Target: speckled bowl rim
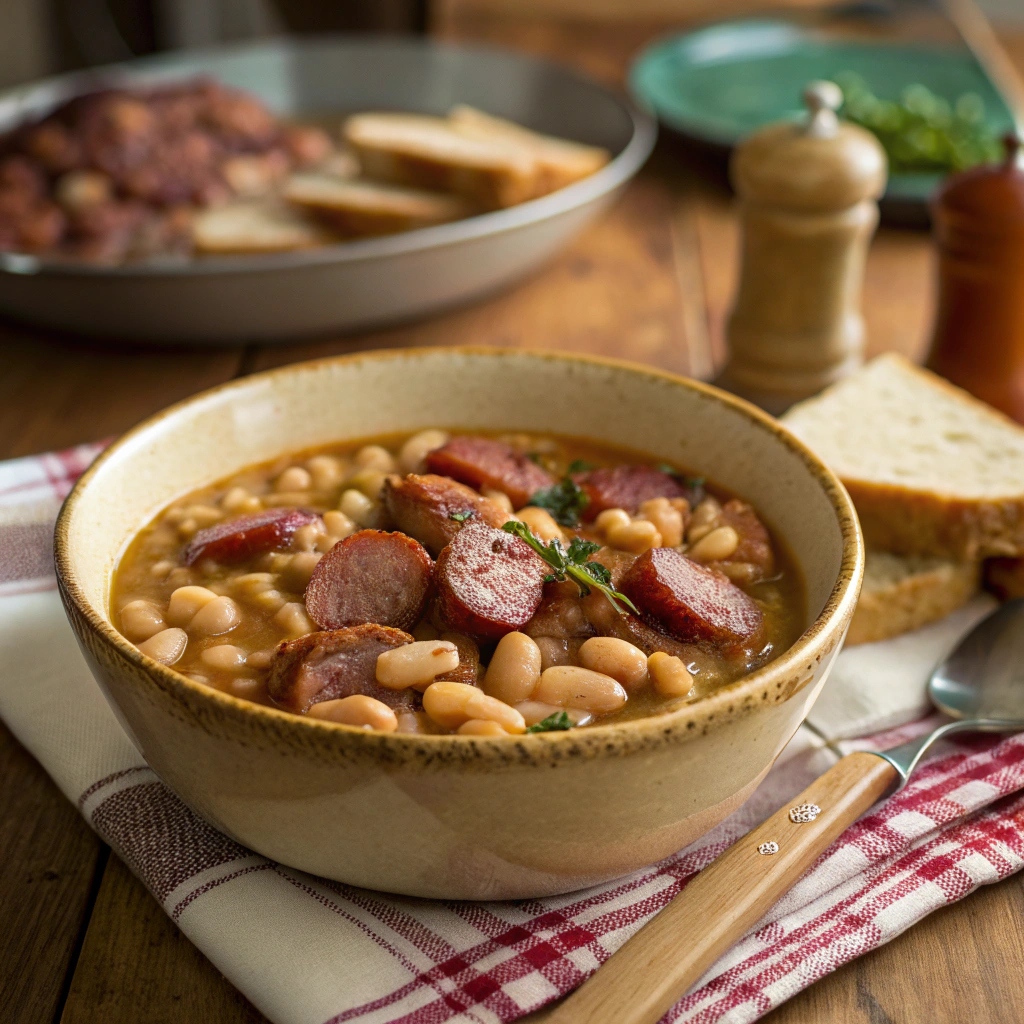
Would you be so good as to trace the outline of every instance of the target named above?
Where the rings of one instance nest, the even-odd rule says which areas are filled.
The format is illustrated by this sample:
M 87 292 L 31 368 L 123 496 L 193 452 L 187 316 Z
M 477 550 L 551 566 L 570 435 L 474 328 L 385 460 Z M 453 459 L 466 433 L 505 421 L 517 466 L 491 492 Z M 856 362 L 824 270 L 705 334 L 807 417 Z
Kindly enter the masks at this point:
M 864 571 L 864 545 L 853 503 L 838 477 L 777 420 L 748 402 L 708 384 L 645 365 L 607 357 L 484 346 L 438 346 L 362 352 L 290 364 L 225 382 L 171 405 L 137 424 L 105 449 L 78 480 L 64 502 L 56 521 L 54 556 L 59 590 L 94 634 L 119 657 L 135 664 L 151 682 L 197 714 L 196 727 L 208 727 L 202 710 L 217 711 L 239 724 L 293 749 L 309 753 L 311 744 L 324 754 L 336 753 L 393 764 L 415 762 L 430 766 L 471 761 L 475 767 L 557 763 L 561 760 L 619 755 L 671 745 L 717 729 L 765 704 L 789 699 L 816 676 L 815 667 L 843 639 L 857 602 Z M 842 558 L 837 578 L 821 612 L 791 647 L 769 664 L 701 698 L 667 713 L 575 730 L 497 737 L 370 732 L 356 727 L 308 718 L 241 699 L 197 682 L 146 656 L 117 631 L 84 595 L 76 579 L 67 540 L 78 503 L 101 468 L 131 442 L 167 418 L 223 392 L 246 389 L 258 381 L 340 364 L 404 359 L 433 354 L 459 356 L 581 363 L 654 378 L 701 394 L 707 399 L 729 405 L 797 455 L 820 485 L 835 512 L 842 537 Z M 801 673 L 799 685 L 783 687 Z

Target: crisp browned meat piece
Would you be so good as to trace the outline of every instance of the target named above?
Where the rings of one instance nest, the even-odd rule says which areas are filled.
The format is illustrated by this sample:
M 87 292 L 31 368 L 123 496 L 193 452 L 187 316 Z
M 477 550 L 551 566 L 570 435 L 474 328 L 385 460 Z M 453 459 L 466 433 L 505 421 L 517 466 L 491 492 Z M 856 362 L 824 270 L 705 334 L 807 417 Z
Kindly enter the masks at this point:
M 500 527 L 509 518 L 503 509 L 494 502 L 484 498 L 469 487 L 443 476 L 411 474 L 402 479 L 389 478 L 384 486 L 383 500 L 388 516 L 396 527 L 420 541 L 435 557 L 450 542 L 465 523 L 479 521 L 493 527 Z
M 385 651 L 413 642 L 413 637 L 403 631 L 374 624 L 365 624 L 331 631 L 311 633 L 292 641 L 282 642 L 275 651 L 268 679 L 268 689 L 271 699 L 279 706 L 293 712 L 305 712 L 312 704 L 358 694 L 371 696 L 395 708 L 413 707 L 419 695 L 409 690 L 389 690 L 376 683 L 376 664 L 378 656 Z
M 549 568 L 523 540 L 482 523 L 469 523 L 439 555 L 436 570 L 439 615 L 449 629 L 477 638 L 496 639 L 523 626 L 532 618 L 542 598 L 543 579 Z
M 634 614 L 617 612 L 604 595 L 593 590 L 582 602 L 584 610 L 593 628 L 599 635 L 614 637 L 627 641 L 637 647 L 648 656 L 659 651 L 681 658 L 686 663 L 696 660 L 704 661 L 704 656 L 696 644 L 687 643 L 670 636 L 648 624 Z
M 222 564 L 233 564 L 243 562 L 258 555 L 288 547 L 296 530 L 319 519 L 317 514 L 306 510 L 293 508 L 273 508 L 218 523 L 196 533 L 184 551 L 183 560 L 185 565 L 192 565 L 201 559 L 209 559 Z
M 447 476 L 476 488 L 491 488 L 505 492 L 516 509 L 523 507 L 537 491 L 550 487 L 555 481 L 546 471 L 508 445 L 486 437 L 455 437 L 445 445 L 429 453 L 425 462 L 431 473 Z
M 436 681 L 453 681 L 475 686 L 479 685 L 481 670 L 480 648 L 472 638 L 462 633 L 446 631 L 441 634 L 440 639 L 456 644 L 459 655 L 459 666 L 451 672 L 436 677 Z
M 643 614 L 668 633 L 684 641 L 732 644 L 750 639 L 762 629 L 764 615 L 756 602 L 721 574 L 690 559 L 671 548 L 654 548 L 640 556 L 622 579 L 621 591 L 630 598 Z
M 588 503 L 583 512 L 583 518 L 590 522 L 601 512 L 611 508 L 621 508 L 633 515 L 642 502 L 659 497 L 674 498 L 687 496 L 688 490 L 673 477 L 652 467 L 642 465 L 622 465 L 602 468 L 573 476 L 575 481 L 588 497 Z
M 405 534 L 363 529 L 335 545 L 316 565 L 305 592 L 307 614 L 323 629 L 333 629 L 365 623 L 374 623 L 404 629 L 411 627 L 421 616 L 429 593 L 433 572 L 433 562 L 422 544 Z
M 552 582 L 545 584 L 542 600 L 531 620 L 521 630 L 531 637 L 551 637 L 559 639 L 586 638 L 594 635 L 595 631 L 586 615 L 577 585 L 572 580 L 560 583 Z

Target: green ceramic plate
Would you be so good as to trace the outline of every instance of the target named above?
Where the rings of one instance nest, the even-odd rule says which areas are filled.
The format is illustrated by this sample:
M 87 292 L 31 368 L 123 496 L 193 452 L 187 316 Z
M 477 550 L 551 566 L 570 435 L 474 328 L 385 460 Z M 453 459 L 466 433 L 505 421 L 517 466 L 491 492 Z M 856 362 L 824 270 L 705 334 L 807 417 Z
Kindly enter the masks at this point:
M 630 86 L 638 101 L 654 111 L 664 125 L 686 136 L 717 147 L 728 148 L 756 128 L 773 121 L 801 115 L 801 90 L 812 79 L 827 79 L 846 71 L 858 73 L 877 96 L 897 100 L 905 87 L 918 82 L 951 102 L 971 91 L 983 99 L 987 122 L 1000 134 L 1013 128 L 1009 110 L 978 64 L 966 50 L 840 40 L 781 21 L 745 20 L 720 24 L 656 42 L 640 54 L 630 71 Z M 922 210 L 942 175 L 918 173 L 891 176 L 885 198 L 891 204 Z

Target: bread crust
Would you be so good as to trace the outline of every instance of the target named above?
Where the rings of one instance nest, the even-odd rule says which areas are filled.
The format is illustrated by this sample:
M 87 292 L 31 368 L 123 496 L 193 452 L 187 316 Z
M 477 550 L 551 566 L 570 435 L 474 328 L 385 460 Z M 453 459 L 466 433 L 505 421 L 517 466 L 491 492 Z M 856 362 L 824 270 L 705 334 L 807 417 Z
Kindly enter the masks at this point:
M 910 632 L 945 617 L 968 602 L 980 589 L 981 565 L 977 562 L 962 562 L 946 561 L 879 586 L 872 586 L 869 572 L 854 615 L 846 641 L 847 646 L 881 641 Z
M 965 500 L 846 478 L 844 482 L 857 509 L 866 542 L 869 547 L 901 554 L 937 555 L 959 561 L 973 561 L 988 557 L 1024 555 L 1024 495 L 993 501 Z

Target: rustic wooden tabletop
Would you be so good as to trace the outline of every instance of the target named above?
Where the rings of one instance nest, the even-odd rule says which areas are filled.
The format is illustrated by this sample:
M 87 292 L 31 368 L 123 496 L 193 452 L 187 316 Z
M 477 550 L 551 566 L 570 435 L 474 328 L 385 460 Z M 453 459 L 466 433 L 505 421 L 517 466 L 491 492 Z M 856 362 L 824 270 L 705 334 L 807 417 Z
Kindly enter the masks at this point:
M 735 283 L 737 231 L 730 198 L 719 174 L 696 165 L 681 146 L 664 139 L 653 159 L 616 207 L 549 266 L 510 292 L 424 323 L 362 335 L 279 347 L 253 345 L 224 349 L 144 349 L 44 334 L 10 325 L 0 326 L 0 459 L 115 435 L 162 406 L 221 381 L 280 363 L 360 349 L 465 343 L 562 349 L 619 356 L 708 378 L 721 363 L 723 324 Z M 127 869 L 105 848 L 30 756 L 0 727 L 0 1016 L 12 1024 L 161 1024 L 239 1024 L 264 1020 L 179 933 Z M 934 914 L 899 938 L 827 977 L 764 1019 L 774 1024 L 820 1021 L 883 1024 L 910 1022 L 1018 1022 L 1024 1002 L 1024 877 L 1015 876 Z M 500 3 L 442 3 L 433 31 L 450 38 L 486 39 L 570 60 L 607 80 L 620 81 L 629 54 L 670 24 L 665 18 L 625 22 L 537 12 L 539 0 L 524 3 L 516 17 L 502 12 Z M 930 242 L 926 233 L 882 229 L 872 247 L 863 296 L 871 353 L 894 349 L 919 357 L 926 342 L 933 297 Z M 1019 65 L 1024 67 L 1024 34 L 1005 39 Z M 705 15 L 737 7 L 727 0 L 707 7 Z

